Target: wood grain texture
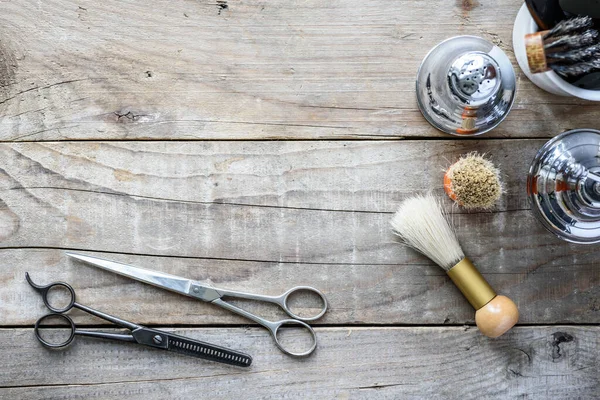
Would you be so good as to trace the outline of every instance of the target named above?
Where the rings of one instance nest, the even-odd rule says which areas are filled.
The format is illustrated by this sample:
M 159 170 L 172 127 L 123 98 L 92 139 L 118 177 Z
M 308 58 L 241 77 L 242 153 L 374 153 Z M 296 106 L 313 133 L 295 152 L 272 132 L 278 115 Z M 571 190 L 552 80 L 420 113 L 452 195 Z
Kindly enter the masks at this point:
M 507 52 L 518 73 L 518 100 L 506 121 L 486 137 L 549 137 L 572 127 L 600 128 L 595 104 L 547 94 L 533 86 L 518 69 L 512 51 L 512 26 L 522 0 L 497 0 L 481 2 L 436 0 L 372 1 L 349 0 L 326 2 L 311 0 L 301 2 L 155 0 L 151 6 L 142 1 L 53 0 L 40 2 L 0 1 L 0 141 L 93 139 L 277 139 L 445 137 L 427 124 L 416 107 L 414 84 L 417 68 L 428 50 L 448 37 L 466 34 L 479 35 L 495 43 Z
M 389 219 L 401 199 L 428 186 L 441 193 L 443 160 L 471 150 L 489 151 L 503 168 L 509 194 L 494 212 L 464 214 L 451 208 L 464 249 L 498 291 L 512 297 L 521 307 L 521 323 L 596 323 L 600 322 L 598 247 L 569 245 L 548 234 L 529 212 L 523 188 L 528 162 L 543 141 L 495 141 L 475 142 L 315 142 L 109 143 L 28 143 L 0 145 L 0 153 L 7 161 L 0 175 L 3 229 L 0 244 L 6 267 L 0 273 L 8 285 L 0 289 L 4 324 L 32 324 L 42 306 L 23 280 L 28 269 L 41 282 L 62 279 L 72 283 L 89 303 L 120 315 L 133 315 L 139 323 L 188 324 L 245 323 L 229 313 L 66 260 L 60 248 L 105 252 L 103 256 L 196 279 L 210 279 L 223 287 L 276 294 L 294 285 L 311 284 L 328 293 L 332 309 L 321 322 L 335 324 L 452 324 L 473 323 L 473 311 L 441 270 L 425 258 L 398 244 L 390 232 Z M 423 165 L 425 170 L 415 174 L 414 165 Z M 258 307 L 258 311 L 273 315 L 272 310 Z M 20 307 L 23 301 L 34 307 Z
M 200 395 L 217 399 L 239 397 L 240 393 L 249 398 L 454 398 L 469 399 L 492 398 L 529 398 L 594 399 L 600 389 L 600 380 L 597 369 L 600 343 L 597 328 L 553 326 L 516 328 L 497 340 L 488 340 L 472 329 L 450 328 L 318 328 L 320 347 L 312 357 L 299 361 L 282 355 L 272 344 L 265 331 L 254 329 L 178 329 L 176 333 L 248 351 L 255 359 L 249 371 L 123 343 L 111 345 L 99 340 L 80 339 L 66 351 L 50 352 L 37 345 L 30 329 L 0 329 L 0 346 L 3 352 L 13 355 L 11 368 L 0 369 L 0 397 L 15 399 L 129 398 L 133 399 L 196 398 Z
M 363 265 L 287 263 L 130 256 L 100 253 L 95 255 L 194 279 L 205 280 L 219 287 L 276 295 L 295 285 L 313 285 L 326 293 L 329 304 L 329 312 L 315 324 L 357 325 L 366 324 L 474 324 L 474 311 L 443 272 L 430 265 Z M 220 308 L 146 285 L 67 259 L 62 250 L 23 249 L 0 251 L 5 268 L 0 273 L 0 281 L 7 283 L 0 288 L 2 325 L 31 325 L 47 311 L 40 298 L 25 282 L 25 272 L 29 272 L 36 283 L 46 284 L 59 280 L 65 281 L 75 287 L 80 302 L 140 323 L 151 324 L 203 325 L 224 324 L 251 324 L 248 320 L 236 316 Z M 599 278 L 598 270 L 583 263 L 566 266 L 554 266 L 531 272 L 497 272 L 485 273 L 488 280 L 500 292 L 509 296 L 519 304 L 521 323 L 599 323 Z M 243 307 L 272 320 L 286 317 L 279 309 L 258 303 L 242 302 Z M 294 307 L 305 315 L 314 314 L 319 304 L 315 299 L 309 298 Z M 76 322 L 92 325 L 105 322 L 76 311 L 73 316 Z
M 0 399 L 175 398 L 303 398 L 596 399 L 600 390 L 600 268 L 600 247 L 569 245 L 549 235 L 531 215 L 524 190 L 529 161 L 547 139 L 569 128 L 600 128 L 597 104 L 549 95 L 533 86 L 518 69 L 512 50 L 512 25 L 522 0 L 281 1 L 189 0 L 24 1 L 0 0 L 0 365 Z M 480 35 L 501 47 L 516 66 L 518 90 L 516 104 L 505 122 L 479 140 L 455 140 L 430 127 L 417 109 L 414 88 L 415 72 L 426 53 L 443 39 L 460 34 Z M 309 284 L 326 292 L 331 309 L 317 324 L 319 348 L 313 356 L 297 361 L 278 352 L 267 332 L 221 309 L 65 259 L 66 248 L 251 292 L 278 294 L 295 285 Z M 472 326 L 475 313 L 444 273 L 427 259 L 398 244 L 390 232 L 389 220 L 402 198 L 429 190 L 442 197 L 455 222 L 463 247 L 497 291 L 514 299 L 520 307 L 522 324 L 495 341 L 484 337 Z M 244 370 L 128 344 L 81 338 L 65 351 L 48 352 L 33 338 L 32 325 L 48 311 L 24 279 L 25 271 L 41 284 L 63 279 L 73 285 L 81 302 L 120 317 L 248 352 L 254 356 L 253 368 Z M 452 207 L 442 192 L 442 171 L 461 154 L 475 150 L 488 153 L 502 170 L 507 193 L 491 212 L 468 213 Z M 243 307 L 273 320 L 283 317 L 279 309 L 243 301 Z M 106 328 L 105 323 L 73 310 L 74 320 L 93 329 Z M 314 303 L 308 302 L 299 311 L 308 312 Z

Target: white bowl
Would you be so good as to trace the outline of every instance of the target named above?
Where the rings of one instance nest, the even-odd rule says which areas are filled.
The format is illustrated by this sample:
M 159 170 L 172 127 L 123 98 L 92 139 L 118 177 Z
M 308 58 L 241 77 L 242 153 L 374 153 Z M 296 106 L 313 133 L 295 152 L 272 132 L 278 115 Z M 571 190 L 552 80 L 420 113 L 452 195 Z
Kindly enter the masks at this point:
M 567 82 L 554 72 L 550 71 L 544 73 L 532 74 L 529 68 L 527 58 L 524 41 L 525 34 L 534 33 L 538 31 L 538 27 L 531 15 L 525 3 L 521 8 L 516 18 L 513 30 L 513 47 L 517 61 L 521 69 L 525 74 L 535 85 L 548 92 L 559 95 L 576 97 L 587 100 L 600 101 L 600 90 L 589 90 L 580 88 Z

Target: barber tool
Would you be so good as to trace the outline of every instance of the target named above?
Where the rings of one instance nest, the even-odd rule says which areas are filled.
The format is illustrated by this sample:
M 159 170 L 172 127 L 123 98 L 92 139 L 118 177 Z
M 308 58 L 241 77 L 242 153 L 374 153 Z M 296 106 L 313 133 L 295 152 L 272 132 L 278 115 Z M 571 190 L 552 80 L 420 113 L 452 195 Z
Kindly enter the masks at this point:
M 416 83 L 418 105 L 426 120 L 436 128 L 446 133 L 457 135 L 476 135 L 484 133 L 494 128 L 506 117 L 514 102 L 516 86 L 515 74 L 510 61 L 506 55 L 500 48 L 481 38 L 473 36 L 459 36 L 445 40 L 430 51 L 424 59 L 418 71 Z
M 394 233 L 401 238 L 404 243 L 428 257 L 442 268 L 476 310 L 475 319 L 478 328 L 484 335 L 494 338 L 503 334 L 516 324 L 519 314 L 516 305 L 507 297 L 498 295 L 482 276 L 470 260 L 466 258 L 456 236 L 439 204 L 432 195 L 414 197 L 403 201 L 391 222 Z
M 562 21 L 549 31 L 536 32 L 525 36 L 525 44 L 529 68 L 533 74 L 544 72 L 552 70 L 565 78 L 576 77 L 600 70 L 600 44 L 598 40 L 599 32 L 591 28 L 594 23 L 590 17 L 584 16 Z
M 545 144 L 538 152 L 531 164 L 527 181 L 527 190 L 534 214 L 548 230 L 560 238 L 570 242 L 581 244 L 600 243 L 600 131 L 591 129 L 577 129 L 560 134 Z
M 514 54 L 517 61 L 522 71 L 535 85 L 544 90 L 555 95 L 573 97 L 594 101 L 600 101 L 600 71 L 594 72 L 579 76 L 569 77 L 558 74 L 551 70 L 544 73 L 539 73 L 533 74 L 530 70 L 525 42 L 526 35 L 537 33 L 540 29 L 525 4 L 523 4 L 516 17 L 514 25 L 512 38 Z M 600 28 L 600 21 L 596 20 L 596 29 Z
M 565 18 L 565 15 L 558 0 L 524 0 L 530 13 L 539 27 L 544 30 L 550 29 Z
M 466 209 L 491 209 L 503 193 L 503 188 L 499 171 L 492 162 L 476 152 L 473 152 L 460 157 L 460 159 L 449 167 L 444 176 L 444 189 L 448 196 L 460 206 Z
M 34 283 L 26 272 L 26 279 L 33 288 L 41 294 L 44 304 L 53 312 L 38 319 L 35 325 L 34 330 L 37 339 L 45 346 L 49 348 L 63 348 L 69 345 L 76 335 L 130 342 L 218 362 L 243 367 L 249 367 L 252 362 L 252 357 L 246 354 L 215 345 L 155 329 L 148 328 L 116 317 L 77 303 L 74 289 L 68 284 L 64 282 L 56 282 L 43 286 Z M 127 329 L 131 330 L 131 334 L 114 333 L 83 330 L 76 327 L 70 316 L 63 314 L 74 308 L 78 309 Z M 40 333 L 40 329 L 44 329 L 42 323 L 51 318 L 57 318 L 67 322 L 71 334 L 64 342 L 54 343 L 45 339 Z M 69 303 L 63 307 L 53 305 L 49 298 L 49 293 L 54 289 L 59 289 L 62 287 L 68 291 L 70 299 Z
M 249 319 L 267 329 L 272 336 L 277 347 L 287 355 L 301 357 L 310 355 L 315 349 L 317 345 L 316 332 L 305 322 L 316 320 L 323 316 L 327 309 L 327 302 L 325 296 L 317 289 L 306 286 L 295 286 L 279 296 L 260 295 L 221 289 L 196 281 L 160 272 L 140 268 L 99 258 L 66 252 L 68 256 L 105 270 L 164 289 L 207 302 L 218 306 Z M 286 319 L 278 321 L 269 321 L 240 308 L 223 300 L 223 298 L 233 298 L 260 301 L 276 304 L 286 312 L 292 319 Z M 288 306 L 288 300 L 294 293 L 309 292 L 318 296 L 323 303 L 318 314 L 310 317 L 302 317 L 294 313 Z M 303 327 L 310 335 L 312 344 L 307 350 L 300 352 L 295 352 L 285 347 L 278 336 L 281 327 Z

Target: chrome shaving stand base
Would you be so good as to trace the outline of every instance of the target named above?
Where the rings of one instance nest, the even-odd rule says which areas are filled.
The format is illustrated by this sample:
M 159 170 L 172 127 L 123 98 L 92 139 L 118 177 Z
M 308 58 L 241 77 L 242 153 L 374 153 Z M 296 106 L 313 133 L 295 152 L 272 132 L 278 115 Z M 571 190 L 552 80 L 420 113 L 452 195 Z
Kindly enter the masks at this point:
M 533 212 L 547 229 L 562 239 L 573 243 L 588 244 L 600 242 L 600 131 L 588 129 L 580 129 L 563 133 L 551 140 L 542 147 L 531 164 L 527 186 Z

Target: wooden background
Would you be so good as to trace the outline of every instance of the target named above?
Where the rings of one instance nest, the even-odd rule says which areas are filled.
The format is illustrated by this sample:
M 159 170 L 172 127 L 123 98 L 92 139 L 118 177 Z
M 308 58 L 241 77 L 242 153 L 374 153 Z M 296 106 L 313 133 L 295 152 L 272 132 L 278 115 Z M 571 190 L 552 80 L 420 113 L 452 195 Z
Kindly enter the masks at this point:
M 518 69 L 511 47 L 512 24 L 521 4 L 519 0 L 293 1 L 174 0 L 147 1 L 0 0 L 0 363 L 0 398 L 17 399 L 129 398 L 134 399 L 191 398 L 567 398 L 590 399 L 600 396 L 600 247 L 568 245 L 547 233 L 530 213 L 525 192 L 526 173 L 534 153 L 550 138 L 569 128 L 600 128 L 597 104 L 550 95 L 534 87 Z M 486 339 L 473 326 L 474 312 L 438 266 L 394 241 L 388 222 L 400 201 L 416 192 L 442 193 L 442 170 L 461 154 L 474 150 L 488 153 L 502 170 L 508 193 L 492 212 L 467 213 L 450 207 L 463 247 L 495 288 L 518 302 L 521 313 L 520 325 L 497 340 Z M 518 74 L 518 96 L 511 114 L 497 129 L 475 140 L 450 137 L 428 126 L 415 105 L 414 78 L 423 55 L 441 40 L 459 34 L 479 35 L 499 45 L 513 61 Z M 67 260 L 63 250 L 74 250 L 211 282 L 222 287 L 272 294 L 303 284 L 319 287 L 330 300 L 330 311 L 316 323 L 320 346 L 311 358 L 294 360 L 277 351 L 267 332 L 223 310 Z M 80 301 L 119 317 L 249 352 L 255 359 L 250 371 L 130 345 L 80 338 L 66 351 L 52 352 L 41 347 L 32 334 L 33 323 L 48 310 L 24 280 L 26 270 L 39 283 L 64 280 L 74 285 Z M 103 322 L 72 311 L 75 322 L 91 328 L 107 328 Z M 282 316 L 277 310 L 256 304 L 243 305 L 271 319 Z

